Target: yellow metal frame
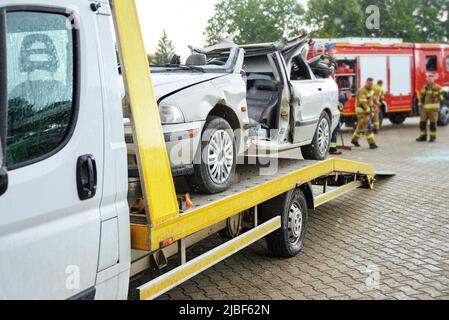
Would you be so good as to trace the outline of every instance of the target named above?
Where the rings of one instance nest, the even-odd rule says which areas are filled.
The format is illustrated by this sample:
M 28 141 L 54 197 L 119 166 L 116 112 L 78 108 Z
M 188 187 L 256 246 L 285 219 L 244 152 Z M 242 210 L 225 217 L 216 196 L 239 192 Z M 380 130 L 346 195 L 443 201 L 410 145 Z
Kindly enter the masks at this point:
M 366 164 L 340 159 L 329 159 L 282 177 L 253 188 L 191 211 L 172 219 L 169 219 L 159 224 L 146 227 L 144 226 L 132 226 L 132 245 L 133 249 L 149 251 L 154 251 L 160 249 L 162 241 L 169 239 L 176 241 L 181 239 L 214 224 L 224 220 L 282 194 L 296 187 L 310 182 L 318 178 L 337 172 L 359 174 L 366 176 L 371 188 L 374 178 L 374 168 Z
M 134 139 L 136 143 L 137 155 L 143 193 L 147 195 L 145 199 L 148 218 L 152 224 L 156 224 L 179 215 L 179 209 L 172 175 L 157 104 L 141 32 L 136 6 L 134 0 L 116 0 L 112 2 L 116 32 L 118 37 L 122 68 L 131 109 L 132 123 Z
M 353 181 L 355 182 L 350 183 L 330 192 L 323 194 L 319 196 L 314 199 L 314 204 L 315 208 L 316 208 L 330 201 L 351 191 L 358 188 L 362 187 L 363 183 L 360 181 Z
M 139 288 L 140 296 L 140 300 L 150 300 L 159 296 L 214 265 L 223 260 L 238 252 L 244 248 L 250 245 L 281 227 L 281 218 L 279 216 L 232 240 L 201 256 L 146 284 Z

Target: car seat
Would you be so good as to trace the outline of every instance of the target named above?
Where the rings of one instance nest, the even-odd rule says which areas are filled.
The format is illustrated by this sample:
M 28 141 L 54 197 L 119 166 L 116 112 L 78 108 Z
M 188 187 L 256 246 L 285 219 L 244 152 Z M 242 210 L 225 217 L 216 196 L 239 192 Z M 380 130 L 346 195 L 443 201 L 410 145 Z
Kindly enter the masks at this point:
M 249 84 L 250 88 L 247 94 L 248 111 L 250 119 L 258 123 L 263 124 L 268 127 L 267 129 L 275 128 L 277 118 L 276 114 L 278 107 L 280 95 L 279 85 L 277 82 L 270 80 L 255 80 L 253 85 Z

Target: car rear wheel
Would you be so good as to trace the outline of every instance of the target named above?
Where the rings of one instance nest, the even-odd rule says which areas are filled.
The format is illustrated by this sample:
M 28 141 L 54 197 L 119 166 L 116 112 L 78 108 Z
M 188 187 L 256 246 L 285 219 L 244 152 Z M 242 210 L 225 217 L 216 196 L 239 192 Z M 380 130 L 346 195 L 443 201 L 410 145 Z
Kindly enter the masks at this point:
M 323 113 L 320 118 L 316 132 L 313 140 L 311 145 L 305 146 L 301 148 L 304 159 L 309 160 L 324 160 L 328 153 L 330 145 L 331 135 L 331 122 L 329 117 L 327 113 Z
M 449 101 L 445 101 L 441 103 L 441 109 L 438 124 L 440 126 L 447 126 L 449 123 Z
M 194 174 L 186 177 L 188 182 L 195 192 L 209 194 L 213 194 L 222 192 L 226 190 L 230 187 L 233 178 L 235 174 L 236 164 L 236 154 L 235 137 L 231 127 L 225 119 L 213 116 L 208 118 L 202 135 L 201 144 L 201 163 L 194 165 Z

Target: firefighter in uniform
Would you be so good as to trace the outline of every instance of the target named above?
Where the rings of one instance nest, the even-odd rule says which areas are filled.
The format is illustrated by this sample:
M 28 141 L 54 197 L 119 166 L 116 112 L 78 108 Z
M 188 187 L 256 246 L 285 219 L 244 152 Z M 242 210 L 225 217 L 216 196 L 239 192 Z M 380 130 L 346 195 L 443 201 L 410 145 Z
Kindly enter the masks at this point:
M 427 124 L 430 120 L 430 142 L 432 143 L 436 141 L 437 135 L 437 124 L 439 116 L 440 110 L 440 104 L 444 99 L 444 93 L 442 89 L 439 85 L 435 83 L 434 75 L 428 73 L 427 78 L 427 84 L 422 90 L 420 94 L 419 100 L 419 104 L 422 108 L 421 112 L 420 133 L 420 137 L 416 140 L 419 142 L 426 142 L 428 138 L 428 131 Z
M 384 101 L 384 99 L 383 80 L 379 80 L 376 85 L 375 84 L 373 88 L 374 94 L 374 102 L 375 106 L 373 122 L 374 130 L 375 135 L 379 132 L 380 126 L 380 114 L 382 109 L 382 105 Z
M 378 147 L 376 144 L 371 124 L 371 120 L 373 115 L 374 107 L 374 93 L 373 89 L 374 81 L 372 78 L 368 78 L 366 82 L 365 86 L 359 89 L 357 97 L 357 107 L 356 109 L 357 113 L 358 125 L 352 140 L 352 144 L 357 147 L 360 147 L 359 140 L 364 132 L 371 149 L 377 149 Z
M 338 150 L 337 145 L 338 135 L 340 132 L 344 124 L 340 116 L 340 119 L 335 130 L 334 131 L 332 135 L 329 154 L 334 155 L 340 155 L 343 153 L 339 151 Z M 341 114 L 342 111 L 343 112 L 345 105 L 352 97 L 352 92 L 353 91 L 349 90 L 346 92 L 341 92 L 339 96 L 339 101 L 338 108 Z

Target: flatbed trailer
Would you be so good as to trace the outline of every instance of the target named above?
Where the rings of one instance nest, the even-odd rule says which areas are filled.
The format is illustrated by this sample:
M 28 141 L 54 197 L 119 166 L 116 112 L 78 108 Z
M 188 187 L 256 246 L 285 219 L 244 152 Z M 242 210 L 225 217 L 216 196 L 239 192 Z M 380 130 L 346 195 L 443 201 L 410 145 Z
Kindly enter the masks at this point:
M 140 299 L 153 299 L 157 297 L 224 259 L 274 232 L 288 229 L 283 218 L 289 212 L 258 212 L 261 205 L 265 208 L 294 190 L 299 190 L 306 197 L 307 209 L 312 210 L 350 191 L 361 187 L 373 188 L 375 172 L 373 167 L 369 165 L 340 159 L 331 159 L 321 162 L 298 160 L 280 160 L 273 172 L 266 174 L 270 169 L 260 167 L 256 165 L 245 165 L 239 166 L 236 180 L 232 188 L 226 192 L 215 195 L 192 195 L 193 208 L 184 211 L 180 207 L 166 151 L 154 93 L 134 1 L 114 1 L 113 6 L 129 109 L 125 112 L 130 115 L 140 179 L 130 178 L 130 190 L 141 190 L 145 204 L 145 214 L 131 215 L 131 238 L 132 256 L 131 277 L 135 277 L 151 267 L 161 268 L 163 274 L 138 288 Z M 237 229 L 233 233 L 233 239 L 214 249 L 187 262 L 187 248 L 218 232 L 228 229 L 233 220 L 237 222 Z M 166 273 L 163 272 L 169 257 L 178 256 L 179 266 Z M 244 220 L 246 224 L 246 232 L 240 233 Z M 318 194 L 317 187 L 323 192 Z
M 165 267 L 167 257 L 179 255 L 180 266 L 138 288 L 141 299 L 153 299 L 173 288 L 233 254 L 243 249 L 282 227 L 281 214 L 273 212 L 273 218 L 267 221 L 262 220 L 258 216 L 258 206 L 298 187 L 306 196 L 308 209 L 312 210 L 355 189 L 363 187 L 372 188 L 375 174 L 373 169 L 370 165 L 337 159 L 331 159 L 322 162 L 294 160 L 280 160 L 278 173 L 267 176 L 259 174 L 260 168 L 255 165 L 244 165 L 239 168 L 236 182 L 233 188 L 226 193 L 214 195 L 192 195 L 193 209 L 180 213 L 178 217 L 154 226 L 145 224 L 145 219 L 135 216 L 131 218 L 132 245 L 133 251 L 133 263 L 131 275 L 136 275 L 151 267 L 150 262 L 162 259 Z M 209 252 L 188 262 L 186 258 L 186 248 L 226 228 L 228 219 L 236 219 L 243 212 L 247 213 L 243 218 L 249 222 L 250 226 L 247 231 Z M 158 244 L 165 243 L 169 245 L 160 251 L 152 249 L 151 243 Z

